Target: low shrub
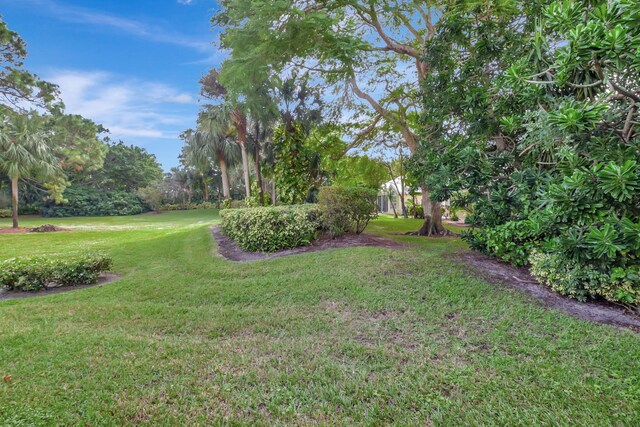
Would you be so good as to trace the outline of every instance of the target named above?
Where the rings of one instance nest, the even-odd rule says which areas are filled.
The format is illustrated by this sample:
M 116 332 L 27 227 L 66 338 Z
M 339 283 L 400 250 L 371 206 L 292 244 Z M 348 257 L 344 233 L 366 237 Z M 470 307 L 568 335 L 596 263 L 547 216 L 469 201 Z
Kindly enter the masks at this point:
M 104 191 L 88 187 L 80 186 L 72 186 L 65 190 L 64 196 L 66 200 L 65 203 L 59 204 L 49 201 L 42 209 L 41 213 L 47 217 L 93 216 L 121 216 L 138 214 L 149 211 L 149 207 L 135 194 L 121 191 Z
M 376 202 L 377 196 L 377 192 L 373 189 L 361 187 L 350 187 L 333 186 L 329 187 L 321 187 L 319 195 L 318 204 L 322 213 L 322 222 L 323 228 L 327 230 L 333 238 L 348 232 L 362 233 L 368 224 L 370 220 L 377 217 L 377 207 Z
M 613 268 L 610 272 L 605 271 L 592 264 L 584 264 L 568 260 L 558 253 L 546 253 L 534 250 L 530 256 L 531 270 L 532 275 L 541 283 L 562 294 L 584 301 L 588 298 L 596 298 L 600 297 L 610 302 L 621 303 L 633 309 L 637 310 L 640 303 L 640 265 L 635 265 L 624 268 L 620 267 Z
M 202 202 L 197 204 L 193 203 L 164 204 L 159 206 L 158 210 L 163 211 L 191 210 L 202 209 L 213 209 L 218 208 L 217 204 L 212 202 Z
M 0 218 L 8 218 L 12 217 L 12 211 L 9 209 L 0 209 Z
M 235 209 L 247 207 L 247 205 L 244 200 L 225 199 L 222 203 L 222 209 Z
M 271 252 L 308 245 L 316 238 L 321 223 L 320 219 L 321 214 L 317 205 L 308 205 L 300 205 L 238 209 L 225 209 L 221 211 L 221 227 L 224 233 L 245 251 L 260 252 Z
M 413 217 L 415 219 L 424 219 L 424 209 L 422 205 L 420 204 L 414 204 L 412 200 L 409 200 L 407 204 L 408 204 L 408 211 L 409 215 Z
M 86 254 L 76 256 L 56 258 L 46 257 L 14 258 L 0 262 L 0 288 L 17 291 L 31 291 L 35 292 L 46 288 L 52 284 L 59 286 L 73 286 L 96 283 L 101 272 L 108 271 L 112 265 L 112 258 L 101 254 Z

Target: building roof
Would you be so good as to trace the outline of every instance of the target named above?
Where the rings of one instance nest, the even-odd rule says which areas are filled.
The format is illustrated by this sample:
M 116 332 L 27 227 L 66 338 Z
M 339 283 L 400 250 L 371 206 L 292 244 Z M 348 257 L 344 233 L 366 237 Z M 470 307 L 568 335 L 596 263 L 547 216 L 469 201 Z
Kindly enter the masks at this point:
M 381 189 L 385 187 L 385 189 L 390 187 L 395 191 L 396 187 L 400 192 L 401 190 L 401 178 L 403 178 L 399 176 L 389 181 L 383 184 L 382 183 Z M 421 189 L 417 188 L 415 192 L 416 195 L 421 194 Z M 408 192 L 409 188 L 405 183 L 405 192 L 408 196 Z M 395 186 L 394 184 L 395 181 Z

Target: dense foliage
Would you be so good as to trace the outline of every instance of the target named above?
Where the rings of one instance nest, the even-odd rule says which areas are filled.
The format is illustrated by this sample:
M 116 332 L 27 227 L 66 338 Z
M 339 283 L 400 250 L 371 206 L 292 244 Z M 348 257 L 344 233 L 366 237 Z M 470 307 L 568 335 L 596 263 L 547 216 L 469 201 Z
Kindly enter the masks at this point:
M 420 158 L 413 161 L 414 173 L 428 175 L 434 196 L 442 200 L 450 198 L 470 211 L 468 220 L 479 229 L 464 236 L 473 247 L 519 265 L 531 263 L 534 276 L 558 291 L 577 298 L 598 297 L 635 306 L 640 302 L 640 138 L 638 134 L 638 104 L 640 100 L 640 3 L 632 1 L 620 0 L 610 2 L 594 1 L 555 2 L 541 9 L 537 2 L 506 2 L 488 14 L 473 8 L 453 8 L 445 13 L 438 36 L 427 46 L 428 55 L 445 59 L 426 82 L 424 126 L 431 138 L 425 138 Z M 521 49 L 529 44 L 533 49 L 529 52 Z
M 377 216 L 377 207 L 376 203 L 377 195 L 377 191 L 369 188 L 361 187 L 349 187 L 334 186 L 330 187 L 321 187 L 319 195 L 318 204 L 322 213 L 322 222 L 323 228 L 327 230 L 333 238 L 349 232 L 359 234 L 363 232 L 370 220 Z
M 0 262 L 0 288 L 16 291 L 30 291 L 37 292 L 51 286 L 73 286 L 96 283 L 101 272 L 108 271 L 112 265 L 112 258 L 101 254 L 85 254 L 76 256 L 60 257 L 48 257 L 12 258 Z
M 245 251 L 259 252 L 271 252 L 308 245 L 316 238 L 321 222 L 320 218 L 321 214 L 317 205 L 308 204 L 300 205 L 235 209 L 225 209 L 221 211 L 221 228 L 228 237 L 233 240 Z
M 60 204 L 50 201 L 42 207 L 41 212 L 44 216 L 51 217 L 88 216 L 116 216 L 140 214 L 149 210 L 149 206 L 134 193 L 122 191 L 108 191 L 98 188 L 87 186 L 71 186 L 65 192 L 66 203 Z

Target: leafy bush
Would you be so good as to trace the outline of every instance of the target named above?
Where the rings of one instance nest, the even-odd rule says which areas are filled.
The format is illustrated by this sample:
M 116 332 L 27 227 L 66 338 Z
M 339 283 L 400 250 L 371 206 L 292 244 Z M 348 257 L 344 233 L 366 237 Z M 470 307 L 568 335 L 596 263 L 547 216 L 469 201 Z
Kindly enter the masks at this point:
M 422 205 L 417 203 L 414 203 L 413 200 L 409 199 L 406 203 L 408 207 L 408 213 L 415 219 L 423 219 L 424 217 L 424 209 Z
M 0 209 L 0 218 L 8 218 L 12 217 L 12 211 L 9 209 Z
M 218 207 L 216 203 L 208 202 L 202 202 L 197 204 L 193 203 L 168 204 L 160 205 L 158 210 L 163 211 L 190 210 L 203 209 L 214 209 Z
M 567 260 L 562 254 L 548 253 L 534 251 L 530 256 L 531 272 L 540 282 L 563 294 L 583 301 L 590 297 L 601 297 L 609 301 L 623 304 L 636 308 L 640 300 L 640 266 L 620 267 L 615 267 L 608 272 L 591 264 L 584 264 Z
M 318 203 L 322 212 L 322 221 L 323 227 L 334 237 L 341 235 L 347 232 L 362 233 L 370 220 L 377 217 L 377 206 L 376 204 L 377 192 L 372 189 L 361 187 L 347 187 L 333 186 L 331 187 L 322 187 L 320 191 Z
M 51 284 L 62 286 L 72 286 L 96 283 L 101 272 L 108 271 L 112 265 L 112 258 L 99 254 L 86 254 L 71 257 L 57 258 L 42 257 L 18 258 L 10 259 L 0 262 L 0 288 L 18 291 L 31 291 L 35 292 L 46 288 Z
M 88 187 L 77 186 L 68 188 L 64 194 L 66 201 L 62 204 L 57 204 L 50 200 L 42 209 L 42 215 L 49 217 L 92 216 L 121 216 L 138 214 L 149 211 L 149 207 L 135 194 L 121 191 L 105 191 Z
M 162 204 L 164 194 L 159 184 L 155 184 L 143 188 L 139 188 L 136 193 L 138 197 L 146 203 L 151 209 L 155 210 L 159 210 Z
M 489 227 L 471 232 L 462 232 L 462 238 L 470 243 L 472 248 L 498 257 L 517 266 L 522 266 L 528 264 L 529 260 L 529 255 L 532 250 L 541 246 L 541 242 L 544 237 L 545 229 L 541 228 L 540 223 L 535 220 L 528 219 L 521 221 L 510 221 L 494 227 Z
M 491 29 L 485 25 L 485 17 L 476 21 L 453 11 L 424 52 L 438 70 L 426 77 L 425 88 L 449 96 L 424 98 L 424 123 L 434 130 L 454 120 L 458 127 L 442 133 L 437 142 L 423 145 L 411 165 L 412 174 L 425 181 L 436 200 L 464 201 L 458 205 L 473 208 L 468 220 L 481 230 L 464 234 L 472 247 L 519 265 L 531 263 L 534 277 L 558 291 L 576 298 L 602 298 L 640 308 L 638 273 L 640 264 L 640 114 L 638 107 L 640 64 L 637 60 L 639 10 L 637 1 L 574 0 L 569 2 L 555 1 L 536 11 L 523 3 L 510 24 L 497 22 Z M 467 52 L 471 49 L 450 49 L 461 40 L 445 36 L 451 32 L 477 35 L 466 39 L 471 43 L 479 37 L 501 46 L 491 52 L 481 49 L 465 57 L 455 52 Z M 523 42 L 532 43 L 531 51 L 522 52 Z M 491 80 L 485 72 L 490 66 L 495 70 Z M 524 31 L 512 32 L 515 21 Z
M 243 200 L 225 199 L 222 204 L 222 209 L 234 209 L 247 207 L 246 203 Z
M 283 249 L 287 249 L 310 244 L 316 237 L 321 224 L 320 219 L 321 213 L 317 205 L 299 205 L 237 209 L 225 209 L 221 211 L 221 227 L 225 234 L 239 245 L 244 251 L 261 252 L 271 252 Z

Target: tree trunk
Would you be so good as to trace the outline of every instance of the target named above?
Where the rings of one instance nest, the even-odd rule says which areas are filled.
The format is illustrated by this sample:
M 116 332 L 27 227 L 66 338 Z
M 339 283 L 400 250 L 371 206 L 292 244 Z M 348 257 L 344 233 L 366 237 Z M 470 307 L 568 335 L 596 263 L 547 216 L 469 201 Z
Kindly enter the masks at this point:
M 12 212 L 13 228 L 16 229 L 19 227 L 18 220 L 18 177 L 11 177 L 12 203 Z
M 272 181 L 271 184 L 271 193 L 272 205 L 275 206 L 277 201 L 276 192 L 276 185 L 275 181 Z
M 261 206 L 265 206 L 264 195 L 263 182 L 261 173 L 260 158 L 260 152 L 259 147 L 256 147 L 254 158 L 254 164 L 256 172 L 256 177 L 259 194 L 259 201 Z
M 203 174 L 202 178 L 203 184 L 203 190 L 204 202 L 208 202 L 209 200 L 209 191 L 207 179 L 206 180 L 206 175 Z
M 250 190 L 249 167 L 247 152 L 246 147 L 248 141 L 247 134 L 247 121 L 245 113 L 237 107 L 231 114 L 231 118 L 238 135 L 238 140 L 241 148 L 243 172 L 245 184 L 245 188 L 246 198 L 250 197 Z
M 223 195 L 224 199 L 226 199 L 230 198 L 230 191 L 228 175 L 226 160 L 221 159 L 219 162 L 220 164 L 222 182 L 223 190 Z
M 415 234 L 423 236 L 442 235 L 452 234 L 443 226 L 442 219 L 442 214 L 440 202 L 434 202 L 430 200 L 428 190 L 426 186 L 422 184 L 421 188 L 422 192 L 422 204 L 424 212 L 424 221 L 422 226 Z
M 243 169 L 243 173 L 245 186 L 245 194 L 246 198 L 249 198 L 251 194 L 250 189 L 250 185 L 249 166 L 248 157 L 246 149 L 246 146 L 244 142 L 240 142 L 242 158 Z

